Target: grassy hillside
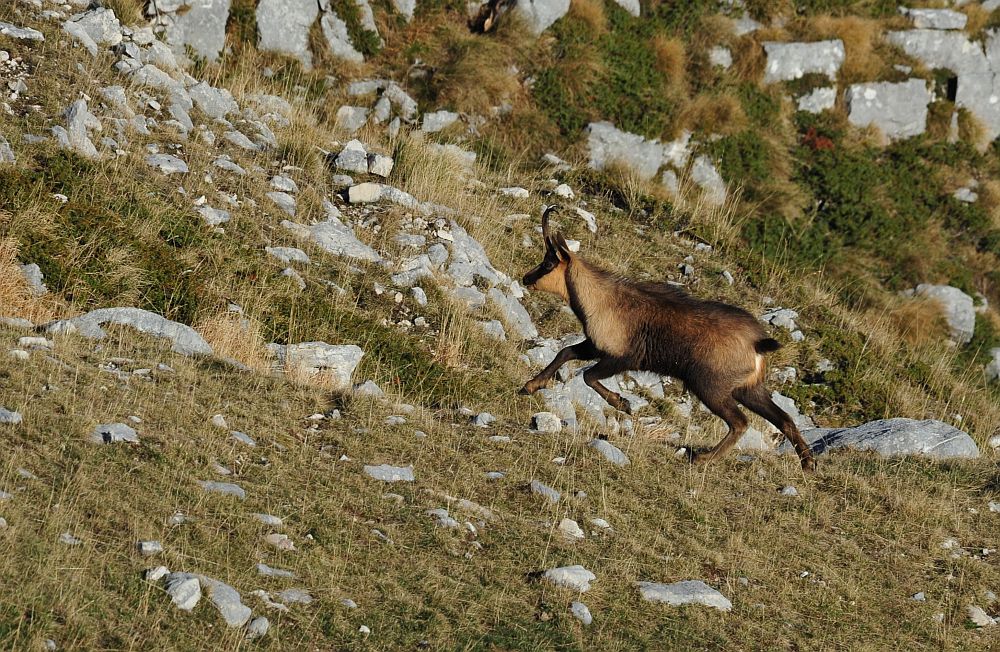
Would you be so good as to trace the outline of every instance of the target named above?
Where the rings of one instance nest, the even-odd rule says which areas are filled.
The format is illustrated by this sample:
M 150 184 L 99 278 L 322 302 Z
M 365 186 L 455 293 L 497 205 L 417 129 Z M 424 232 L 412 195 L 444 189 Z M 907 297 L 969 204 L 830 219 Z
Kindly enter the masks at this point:
M 132 98 L 143 92 L 114 71 L 110 53 L 93 58 L 23 2 L 0 7 L 0 20 L 40 29 L 45 42 L 1 40 L 28 84 L 0 121 L 18 161 L 0 168 L 0 314 L 40 323 L 102 307 L 133 305 L 197 328 L 215 348 L 215 358 L 185 358 L 127 328 L 98 343 L 75 335 L 50 336 L 51 351 L 18 342 L 37 333 L 0 325 L 0 406 L 22 414 L 22 424 L 0 426 L 6 444 L 0 454 L 0 552 L 0 647 L 37 650 L 50 638 L 62 649 L 991 649 L 1000 628 L 975 628 L 967 621 L 969 604 L 997 615 L 1000 578 L 995 549 L 1000 489 L 990 437 L 1000 432 L 1000 389 L 982 377 L 988 349 L 1000 345 L 1000 323 L 993 307 L 978 316 L 974 341 L 960 348 L 949 344 L 939 306 L 896 294 L 921 282 L 949 283 L 1000 306 L 1000 198 L 995 147 L 976 148 L 976 125 L 965 115 L 958 143 L 936 122 L 926 136 L 884 147 L 876 135 L 848 128 L 842 106 L 822 118 L 795 112 L 789 98 L 820 81 L 764 87 L 756 51 L 768 37 L 844 36 L 849 48 L 840 83 L 875 79 L 905 60 L 874 37 L 899 22 L 894 6 L 866 3 L 749 4 L 756 19 L 787 16 L 784 27 L 735 38 L 712 3 L 644 5 L 645 17 L 634 20 L 613 3 L 574 1 L 570 14 L 535 42 L 509 22 L 487 36 L 469 35 L 457 3 L 425 3 L 408 26 L 376 7 L 385 48 L 358 33 L 357 17 L 337 4 L 370 61 L 355 70 L 320 57 L 315 71 L 253 49 L 253 3 L 236 0 L 228 31 L 234 51 L 217 64 L 197 63 L 192 74 L 231 90 L 243 107 L 260 91 L 287 97 L 294 107 L 274 149 L 248 153 L 225 143 L 225 126 L 205 120 L 216 140 L 159 127 L 146 137 L 132 132 L 122 154 L 92 160 L 25 136 L 49 134 L 73 99 L 84 96 L 103 118 L 100 88 L 123 83 Z M 897 416 L 940 419 L 969 431 L 984 453 L 979 461 L 945 462 L 841 452 L 825 455 L 816 474 L 803 475 L 793 457 L 756 453 L 705 467 L 690 467 L 678 449 L 712 445 L 724 434 L 721 421 L 697 408 L 684 417 L 677 383 L 641 412 L 633 434 L 585 422 L 579 433 L 537 434 L 528 427 L 544 401 L 515 393 L 535 371 L 519 359 L 530 343 L 491 340 L 476 322 L 501 316 L 492 304 L 469 311 L 428 279 L 426 308 L 391 283 L 392 268 L 335 257 L 280 226 L 287 217 L 267 196 L 273 174 L 290 174 L 299 187 L 296 223 L 322 221 L 325 198 L 337 205 L 360 239 L 395 264 L 412 253 L 394 238 L 415 212 L 394 204 L 348 205 L 327 156 L 351 137 L 334 124 L 346 81 L 377 76 L 398 79 L 426 110 L 445 108 L 483 115 L 505 101 L 511 109 L 470 135 L 457 127 L 436 137 L 366 127 L 355 137 L 396 160 L 388 184 L 450 209 L 502 272 L 518 279 L 541 255 L 535 220 L 557 182 L 568 183 L 599 224 L 596 234 L 566 212 L 558 224 L 589 259 L 634 278 L 681 281 L 696 296 L 736 303 L 756 314 L 778 305 L 798 310 L 804 342 L 771 328 L 785 348 L 769 357 L 772 368 L 798 368 L 798 381 L 774 385 L 823 427 Z M 684 183 L 679 198 L 620 169 L 587 171 L 579 131 L 588 121 L 604 118 L 646 137 L 668 139 L 690 129 L 735 191 L 722 207 L 710 208 Z M 373 380 L 388 393 L 383 401 L 301 384 L 275 373 L 266 343 L 356 343 L 366 351 L 354 381 Z M 225 625 L 206 597 L 191 614 L 179 611 L 143 570 L 159 565 L 227 581 L 272 628 L 257 642 Z M 702 579 L 732 600 L 733 612 L 642 602 L 634 582 Z M 552 298 L 531 292 L 523 302 L 546 338 L 578 332 L 579 324 Z M 557 588 L 538 577 L 546 569 L 575 563 L 598 575 L 586 594 Z M 268 246 L 299 246 L 310 255 L 302 290 L 263 249 Z M 102 446 L 86 441 L 95 426 L 130 419 L 140 443 Z M 198 197 L 222 207 L 222 193 L 236 201 L 222 233 L 206 227 L 194 209 Z M 416 482 L 385 485 L 364 475 L 363 464 L 413 465 Z M 182 157 L 192 172 L 166 177 L 145 164 L 149 145 Z M 303 587 L 315 600 L 278 612 L 253 594 Z M 629 467 L 611 466 L 586 444 L 605 436 L 631 458 Z M 16 262 L 38 263 L 51 294 L 31 297 Z M 433 140 L 457 143 L 479 154 L 471 170 L 431 147 Z M 717 43 L 729 44 L 738 63 L 727 73 L 710 68 L 706 51 Z M 205 492 L 200 480 L 235 482 L 246 491 L 245 501 Z M 979 202 L 965 205 L 950 193 L 979 178 Z M 568 610 L 575 599 L 590 606 L 594 624 L 584 627 Z M 534 479 L 562 492 L 553 505 L 529 491 Z M 239 177 L 211 165 L 222 153 L 251 173 Z M 159 540 L 166 551 L 146 559 L 135 549 L 140 540 Z M 290 570 L 295 580 L 258 576 L 257 563 Z M 573 164 L 557 172 L 538 160 L 553 150 Z M 458 527 L 439 527 L 427 510 L 447 508 Z M 468 416 L 485 410 L 498 418 L 488 429 L 473 427 Z M 586 534 L 571 543 L 558 528 L 568 517 Z M 286 533 L 297 550 L 282 552 L 264 539 Z M 511 184 L 531 191 L 526 201 L 497 194 Z M 138 19 L 136 2 L 117 0 L 117 14 Z M 229 437 L 229 429 L 245 432 L 258 443 L 252 448 Z M 279 515 L 283 527 L 264 526 L 254 513 Z M 993 17 L 982 15 L 969 28 L 981 33 Z M 689 255 L 692 276 L 678 269 Z M 228 430 L 210 423 L 224 414 Z

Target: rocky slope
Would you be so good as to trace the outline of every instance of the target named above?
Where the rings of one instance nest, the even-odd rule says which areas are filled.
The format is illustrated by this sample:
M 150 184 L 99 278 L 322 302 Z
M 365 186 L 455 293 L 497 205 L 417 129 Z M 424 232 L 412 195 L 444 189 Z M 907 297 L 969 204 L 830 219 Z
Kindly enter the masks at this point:
M 755 176 L 743 132 L 630 133 L 611 115 L 598 115 L 572 139 L 553 136 L 543 157 L 512 158 L 495 134 L 524 118 L 525 107 L 498 103 L 482 114 L 431 104 L 418 62 L 399 76 L 395 49 L 426 21 L 456 13 L 403 3 L 261 2 L 54 4 L 39 0 L 0 7 L 0 76 L 7 88 L 0 125 L 0 312 L 4 356 L 0 425 L 10 445 L 2 458 L 0 640 L 15 649 L 178 648 L 334 646 L 538 648 L 916 646 L 979 648 L 994 640 L 997 609 L 995 447 L 1000 444 L 994 288 L 989 269 L 994 153 L 957 141 L 952 155 L 922 138 L 941 102 L 953 102 L 947 138 L 991 140 L 992 31 L 963 36 L 971 12 L 916 10 L 886 19 L 886 41 L 929 70 L 948 70 L 943 101 L 921 77 L 843 84 L 854 41 L 759 41 L 759 101 L 796 102 L 795 119 L 777 118 L 773 138 L 801 125 L 794 180 L 815 199 L 809 227 L 793 233 L 774 226 L 773 203 L 777 180 Z M 689 467 L 685 450 L 715 442 L 723 427 L 672 380 L 638 372 L 607 381 L 630 401 L 635 418 L 614 412 L 570 366 L 537 398 L 516 397 L 517 387 L 576 337 L 580 325 L 556 301 L 527 292 L 516 280 L 539 256 L 538 214 L 553 201 L 565 205 L 559 226 L 582 253 L 630 276 L 662 279 L 754 310 L 786 347 L 771 360 L 774 394 L 822 455 L 820 473 L 805 477 L 761 422 L 743 438 L 737 458 L 708 468 Z M 955 219 L 941 226 L 972 271 L 949 276 L 946 256 L 882 276 L 902 260 L 891 246 L 862 259 L 867 227 L 896 228 L 902 210 L 920 215 L 934 207 Z M 501 17 L 501 34 L 462 38 L 514 40 L 543 34 L 582 22 L 582 3 L 520 3 Z M 728 36 L 711 45 L 711 65 L 724 71 L 746 60 L 748 38 L 806 29 L 795 22 L 764 24 L 729 9 Z M 776 253 L 773 227 L 786 245 L 837 251 L 819 275 L 797 255 Z M 614 21 L 643 21 L 649 7 L 607 5 Z M 866 156 L 891 178 L 876 188 Z M 333 59 L 361 66 L 343 80 Z

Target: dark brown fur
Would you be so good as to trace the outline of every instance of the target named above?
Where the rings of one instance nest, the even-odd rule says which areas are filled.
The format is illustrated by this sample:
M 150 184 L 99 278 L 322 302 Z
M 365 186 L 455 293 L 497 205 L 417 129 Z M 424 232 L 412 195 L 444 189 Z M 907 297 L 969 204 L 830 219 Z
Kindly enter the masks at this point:
M 757 319 L 741 308 L 718 302 L 701 300 L 670 284 L 636 282 L 607 273 L 568 251 L 563 235 L 548 233 L 548 215 L 557 207 L 549 207 L 543 216 L 543 233 L 547 250 L 541 264 L 526 274 L 523 281 L 527 287 L 557 294 L 567 301 L 584 328 L 587 340 L 559 351 L 554 361 L 522 387 L 522 393 L 532 393 L 542 388 L 565 362 L 576 359 L 597 359 L 597 363 L 584 373 L 584 381 L 615 408 L 628 412 L 628 403 L 598 381 L 628 370 L 650 371 L 682 380 L 687 388 L 730 427 L 727 436 L 711 450 L 693 457 L 698 462 L 709 462 L 726 453 L 747 430 L 748 422 L 738 406 L 738 402 L 774 424 L 794 446 L 805 469 L 816 468 L 808 447 L 791 418 L 774 403 L 764 384 L 767 368 L 762 354 L 779 349 L 780 343 L 769 337 Z

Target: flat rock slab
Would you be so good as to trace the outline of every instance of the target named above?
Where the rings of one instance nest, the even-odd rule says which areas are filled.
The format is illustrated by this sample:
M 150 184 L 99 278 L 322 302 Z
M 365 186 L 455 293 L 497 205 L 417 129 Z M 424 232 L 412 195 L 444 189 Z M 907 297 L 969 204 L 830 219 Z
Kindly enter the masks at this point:
M 839 40 L 791 43 L 773 42 L 764 42 L 763 46 L 767 57 L 764 79 L 765 84 L 798 79 L 809 73 L 821 73 L 833 80 L 845 59 L 846 54 L 843 42 Z
M 198 484 L 205 490 L 212 493 L 218 493 L 233 496 L 241 500 L 245 499 L 246 495 L 244 490 L 236 484 L 223 482 L 209 481 L 198 481 Z
M 403 467 L 399 467 L 386 464 L 376 466 L 370 465 L 366 465 L 362 468 L 365 474 L 374 479 L 386 482 L 412 482 L 415 480 L 412 466 Z
M 192 611 L 201 598 L 201 589 L 198 577 L 189 573 L 175 572 L 167 575 L 165 581 L 165 590 L 176 607 L 184 611 Z
M 846 95 L 846 101 L 849 113 L 848 118 L 851 124 L 860 127 L 875 126 L 891 139 L 900 139 L 919 135 L 925 131 L 931 94 L 927 87 L 927 82 L 921 79 L 911 79 L 905 82 L 897 83 L 888 82 L 855 84 L 849 88 Z
M 647 582 L 637 582 L 642 599 L 652 602 L 660 602 L 676 606 L 692 604 L 704 605 L 728 612 L 732 609 L 732 603 L 723 595 L 700 580 L 686 580 L 670 584 Z
M 289 55 L 300 60 L 307 69 L 311 68 L 312 56 L 309 46 L 309 31 L 319 15 L 319 4 L 314 0 L 261 0 L 256 9 L 257 27 L 259 39 L 258 48 L 264 51 L 271 51 Z
M 139 438 L 137 433 L 134 429 L 124 423 L 99 424 L 90 435 L 89 440 L 95 443 L 102 444 L 125 442 L 128 443 L 139 443 Z
M 270 344 L 268 348 L 275 356 L 278 363 L 286 373 L 303 382 L 327 380 L 336 387 L 344 389 L 351 387 L 352 375 L 364 355 L 364 351 L 356 345 L 332 345 L 325 342 L 307 342 L 287 345 Z
M 322 249 L 332 254 L 369 262 L 377 263 L 382 261 L 382 257 L 373 249 L 359 240 L 352 229 L 332 214 L 328 214 L 328 219 L 322 222 L 308 226 L 285 220 L 280 224 L 298 237 L 311 240 Z
M 8 37 L 20 40 L 31 40 L 44 41 L 44 35 L 39 31 L 29 28 L 24 28 L 16 26 L 12 24 L 0 21 L 0 36 Z
M 242 603 L 240 594 L 231 586 L 221 581 L 204 576 L 199 576 L 200 583 L 211 601 L 216 607 L 229 627 L 234 628 L 241 627 L 247 623 L 251 616 L 251 609 Z
M 556 586 L 575 590 L 581 592 L 585 592 L 589 590 L 591 582 L 597 580 L 596 575 L 581 565 L 573 565 L 569 566 L 553 568 L 545 571 L 542 577 L 547 581 Z
M 173 342 L 172 350 L 183 355 L 213 355 L 213 349 L 193 328 L 167 319 L 154 313 L 139 308 L 106 308 L 93 311 L 82 316 L 50 323 L 45 329 L 50 333 L 62 333 L 77 332 L 83 336 L 92 339 L 102 339 L 108 335 L 100 326 L 107 324 L 129 326 L 147 334 L 168 339 Z
M 960 458 L 965 459 L 977 459 L 980 454 L 978 446 L 968 434 L 948 424 L 934 420 L 915 420 L 904 418 L 894 418 L 875 421 L 851 428 L 805 430 L 803 436 L 815 454 L 821 454 L 829 450 L 848 448 L 856 450 L 873 451 L 885 457 L 892 457 L 904 455 L 923 455 L 938 459 Z M 786 441 L 779 449 L 781 453 L 793 450 Z
M 624 466 L 629 465 L 630 461 L 626 454 L 608 441 L 601 439 L 594 439 L 588 445 L 599 453 L 608 461 L 618 466 Z

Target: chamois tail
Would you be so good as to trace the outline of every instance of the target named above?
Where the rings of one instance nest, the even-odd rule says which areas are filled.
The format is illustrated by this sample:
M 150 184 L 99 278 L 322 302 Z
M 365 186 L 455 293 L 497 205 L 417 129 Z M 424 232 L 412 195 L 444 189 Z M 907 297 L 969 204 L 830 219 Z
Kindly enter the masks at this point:
M 776 351 L 782 347 L 781 343 L 772 338 L 765 338 L 756 342 L 754 346 L 756 353 L 762 354 Z

